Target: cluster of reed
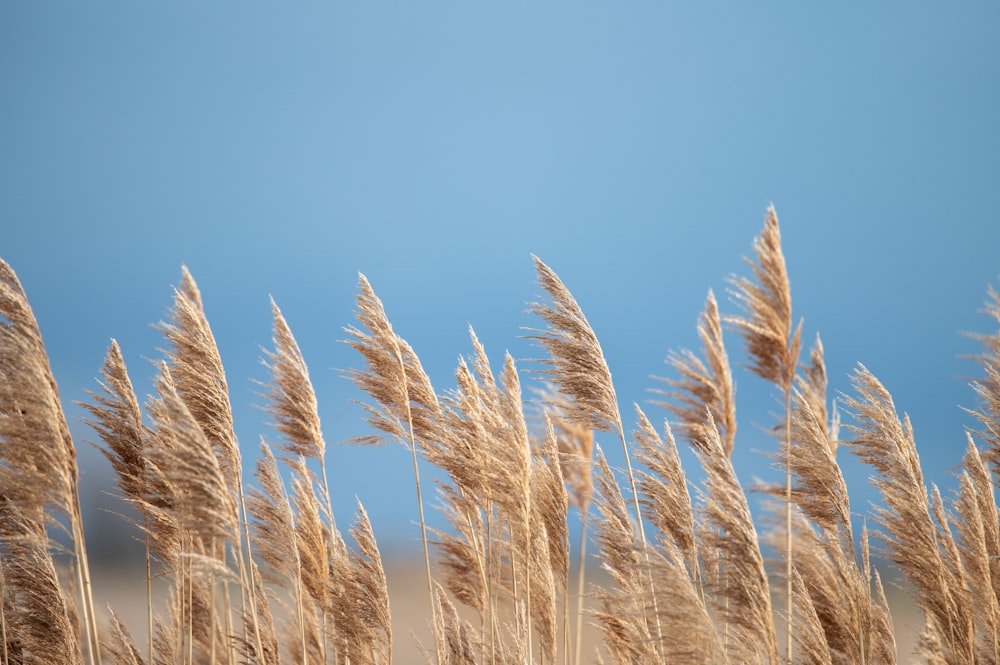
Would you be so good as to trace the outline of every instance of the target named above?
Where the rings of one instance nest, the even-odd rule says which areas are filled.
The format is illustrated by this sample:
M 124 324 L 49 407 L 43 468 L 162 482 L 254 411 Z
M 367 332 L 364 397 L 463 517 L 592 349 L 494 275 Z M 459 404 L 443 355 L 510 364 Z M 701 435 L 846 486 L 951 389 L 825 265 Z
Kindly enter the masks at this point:
M 419 647 L 430 664 L 582 663 L 580 635 L 595 626 L 603 636 L 603 657 L 618 663 L 892 663 L 896 650 L 886 595 L 869 559 L 869 532 L 855 533 L 846 485 L 835 455 L 842 445 L 872 467 L 884 502 L 873 516 L 886 554 L 906 577 L 925 619 L 918 650 L 927 663 L 1000 663 L 1000 531 L 993 489 L 1000 471 L 1000 332 L 982 337 L 985 378 L 976 382 L 982 451 L 969 435 L 958 491 L 948 499 L 925 487 L 909 422 L 899 419 L 889 393 L 864 366 L 853 375 L 854 394 L 842 399 L 853 420 L 844 438 L 829 396 L 821 343 L 802 360 L 801 324 L 795 325 L 777 218 L 771 208 L 754 246 L 750 277 L 731 280 L 739 314 L 722 318 L 711 291 L 697 329 L 705 349 L 670 354 L 675 373 L 659 392 L 680 437 L 693 447 L 705 475 L 693 502 L 670 425 L 659 430 L 637 405 L 634 430 L 627 430 L 599 341 L 570 292 L 548 266 L 534 259 L 545 300 L 530 306 L 544 324 L 529 334 L 547 353 L 538 399 L 524 399 L 519 371 L 508 354 L 497 374 L 473 332 L 471 354 L 458 365 L 454 390 L 437 392 L 412 348 L 394 330 L 376 294 L 363 276 L 357 298 L 357 326 L 347 329 L 348 343 L 363 357 L 363 367 L 346 373 L 371 399 L 365 405 L 374 434 L 361 442 L 399 441 L 412 455 L 433 643 Z M 274 347 L 264 358 L 272 377 L 262 388 L 281 441 L 262 445 L 254 482 L 245 482 L 223 367 L 195 282 L 185 270 L 162 332 L 168 343 L 151 398 L 141 408 L 117 344 L 113 343 L 101 371 L 101 388 L 85 406 L 146 544 L 147 639 L 136 642 L 116 615 L 100 626 L 94 606 L 79 498 L 76 455 L 35 318 L 13 270 L 0 260 L 0 663 L 99 664 L 386 664 L 393 661 L 389 592 L 372 527 L 360 503 L 347 544 L 334 520 L 325 468 L 325 443 L 306 363 L 280 311 L 273 303 Z M 743 338 L 751 370 L 774 384 L 784 399 L 776 455 L 786 472 L 784 486 L 767 488 L 781 508 L 780 527 L 767 535 L 784 561 L 780 571 L 768 572 L 745 492 L 731 463 L 737 425 L 731 372 L 721 330 L 725 322 Z M 437 531 L 425 525 L 421 465 L 441 470 L 436 490 L 451 528 Z M 626 465 L 620 481 L 594 442 L 594 432 L 609 432 L 621 445 Z M 64 528 L 73 544 L 69 574 L 54 564 L 52 530 Z M 593 544 L 611 583 L 586 587 L 587 543 Z M 572 552 L 567 518 L 577 509 L 585 526 L 576 553 L 578 578 L 570 580 Z M 166 598 L 154 598 L 152 579 L 159 574 L 169 581 Z M 1000 295 L 991 290 L 986 312 L 1000 323 Z M 583 596 L 596 598 L 597 608 L 584 617 Z

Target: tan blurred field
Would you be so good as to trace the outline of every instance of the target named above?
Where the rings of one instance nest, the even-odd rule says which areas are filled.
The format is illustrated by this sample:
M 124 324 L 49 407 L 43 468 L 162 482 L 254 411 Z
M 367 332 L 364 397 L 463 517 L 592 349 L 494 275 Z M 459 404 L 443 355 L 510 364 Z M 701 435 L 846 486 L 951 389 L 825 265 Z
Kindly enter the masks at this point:
M 420 561 L 420 552 L 414 551 L 414 562 L 406 562 L 400 557 L 387 556 L 386 569 L 391 599 L 394 662 L 398 665 L 425 665 L 428 661 L 420 655 L 418 644 L 428 644 L 431 636 L 428 620 L 429 611 L 423 567 Z M 98 567 L 95 571 L 95 585 L 99 607 L 105 607 L 109 604 L 122 616 L 139 645 L 145 645 L 146 608 L 143 588 L 144 571 L 141 567 L 111 568 Z M 899 664 L 919 663 L 914 653 L 921 624 L 922 616 L 899 581 L 895 580 L 886 582 L 886 589 L 893 615 Z M 585 631 L 582 651 L 590 657 L 583 662 L 591 663 L 596 661 L 595 653 L 600 650 L 606 661 L 606 652 L 602 649 L 600 631 L 593 624 Z M 607 584 L 610 580 L 595 566 L 588 570 L 588 578 L 595 584 Z M 586 607 L 592 607 L 593 603 L 588 601 Z

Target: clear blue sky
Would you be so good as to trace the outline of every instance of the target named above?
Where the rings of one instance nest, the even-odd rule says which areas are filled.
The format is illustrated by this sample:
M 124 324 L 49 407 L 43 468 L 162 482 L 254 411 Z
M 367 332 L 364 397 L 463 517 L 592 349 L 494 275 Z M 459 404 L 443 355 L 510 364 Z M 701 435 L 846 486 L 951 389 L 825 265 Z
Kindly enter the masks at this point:
M 364 432 L 354 389 L 333 370 L 360 364 L 340 339 L 351 322 L 358 270 L 371 279 L 398 331 L 413 344 L 440 390 L 448 389 L 458 356 L 468 352 L 467 325 L 473 325 L 499 365 L 506 348 L 520 359 L 538 354 L 518 336 L 533 322 L 524 305 L 538 295 L 529 253 L 540 255 L 575 293 L 603 343 L 628 419 L 632 401 L 645 401 L 669 349 L 698 346 L 694 326 L 710 286 L 730 313 L 725 276 L 746 271 L 743 261 L 772 201 L 781 219 L 797 317 L 804 317 L 806 338 L 823 334 L 833 390 L 844 390 L 855 362 L 868 364 L 912 417 L 928 478 L 946 485 L 960 457 L 973 394 L 961 380 L 978 369 L 960 356 L 978 350 L 960 331 L 990 331 L 990 320 L 978 314 L 990 282 L 1000 287 L 1000 6 L 993 2 L 842 3 L 820 7 L 789 3 L 493 3 L 71 3 L 15 1 L 0 4 L 0 255 L 18 271 L 41 324 L 64 401 L 82 400 L 95 383 L 110 337 L 118 338 L 143 395 L 162 341 L 149 325 L 164 318 L 183 262 L 199 282 L 228 372 L 240 439 L 249 462 L 266 428 L 252 380 L 265 378 L 259 347 L 270 344 L 269 294 L 280 304 L 310 363 L 330 443 Z M 341 523 L 348 522 L 355 494 L 365 502 L 383 541 L 416 544 L 411 473 L 403 448 L 360 450 L 334 446 L 329 467 Z M 737 464 L 745 481 L 773 476 L 759 451 L 774 447 L 759 431 L 779 408 L 771 387 L 741 372 Z M 81 454 L 87 499 L 105 504 L 106 464 L 88 449 Z M 867 509 L 867 471 L 849 465 L 857 511 Z M 78 443 L 94 438 L 68 407 Z M 742 360 L 738 339 L 730 334 L 730 356 Z

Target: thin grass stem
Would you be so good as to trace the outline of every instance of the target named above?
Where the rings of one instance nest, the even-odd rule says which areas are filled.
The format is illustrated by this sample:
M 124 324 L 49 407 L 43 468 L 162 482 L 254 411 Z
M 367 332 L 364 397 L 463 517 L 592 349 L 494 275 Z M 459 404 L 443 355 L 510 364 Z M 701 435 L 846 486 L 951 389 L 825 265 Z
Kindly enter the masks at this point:
M 583 614 L 584 592 L 586 561 L 587 530 L 588 524 L 587 513 L 583 511 L 581 521 L 581 529 L 577 583 L 576 633 L 575 646 L 573 654 L 573 665 L 580 665 L 582 652 Z

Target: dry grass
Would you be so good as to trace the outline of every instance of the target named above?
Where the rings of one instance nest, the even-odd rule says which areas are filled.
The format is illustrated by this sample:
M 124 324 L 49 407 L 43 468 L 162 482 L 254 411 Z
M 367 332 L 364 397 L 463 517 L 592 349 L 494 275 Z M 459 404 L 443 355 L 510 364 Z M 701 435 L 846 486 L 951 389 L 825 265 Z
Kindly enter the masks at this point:
M 326 475 L 326 445 L 305 358 L 280 310 L 273 302 L 274 344 L 263 359 L 271 377 L 260 387 L 279 440 L 263 444 L 252 482 L 244 478 L 223 366 L 195 280 L 184 269 L 168 320 L 160 325 L 167 347 L 151 399 L 140 405 L 117 343 L 112 344 L 86 409 L 146 545 L 144 609 L 97 619 L 79 501 L 76 455 L 36 321 L 12 268 L 0 261 L 0 664 L 41 663 L 156 665 L 314 664 L 383 665 L 391 662 L 560 664 L 606 659 L 616 663 L 889 663 L 897 659 L 897 622 L 921 620 L 918 650 L 925 663 L 1000 663 L 1000 530 L 995 492 L 1000 472 L 1000 331 L 979 336 L 984 377 L 974 382 L 981 432 L 970 433 L 957 493 L 947 499 L 925 483 L 910 422 L 898 416 L 889 392 L 864 366 L 854 372 L 854 393 L 843 400 L 852 417 L 844 438 L 829 395 L 821 341 L 800 364 L 802 325 L 793 326 L 791 292 L 773 207 L 754 246 L 750 278 L 731 278 L 738 314 L 725 316 L 711 291 L 698 327 L 704 353 L 683 350 L 667 356 L 675 374 L 659 393 L 674 423 L 657 426 L 637 405 L 635 431 L 627 432 L 608 365 L 596 335 L 567 287 L 543 261 L 534 261 L 545 299 L 530 306 L 545 325 L 528 333 L 546 353 L 534 411 L 526 408 L 521 372 L 509 354 L 495 373 L 484 347 L 470 330 L 471 353 L 458 362 L 455 388 L 441 393 L 432 385 L 413 348 L 396 332 L 368 279 L 360 277 L 356 327 L 347 328 L 348 342 L 361 356 L 363 366 L 345 373 L 362 391 L 373 434 L 359 443 L 400 442 L 411 453 L 423 543 L 421 610 L 389 611 L 414 577 L 384 566 L 371 522 L 360 502 L 346 541 L 334 518 Z M 736 400 L 723 330 L 726 321 L 744 341 L 749 368 L 775 385 L 785 399 L 774 453 L 786 469 L 785 487 L 767 488 L 783 517 L 777 527 L 761 533 L 731 458 L 737 438 Z M 868 527 L 856 534 L 846 483 L 837 458 L 848 450 L 872 468 L 883 502 L 872 514 L 877 539 L 903 579 L 920 614 L 894 618 L 887 590 L 871 562 Z M 426 527 L 421 465 L 440 469 L 438 489 L 448 529 Z M 594 442 L 595 430 L 617 435 L 626 464 L 621 480 Z M 695 452 L 705 480 L 693 489 L 682 467 L 674 430 Z M 72 543 L 69 574 L 56 568 L 54 530 L 65 530 Z M 764 542 L 777 543 L 781 561 L 771 571 L 761 550 Z M 575 509 L 583 521 L 581 541 L 572 546 L 568 519 Z M 985 312 L 1000 324 L 1000 296 L 991 289 Z M 602 563 L 584 586 L 588 560 Z

